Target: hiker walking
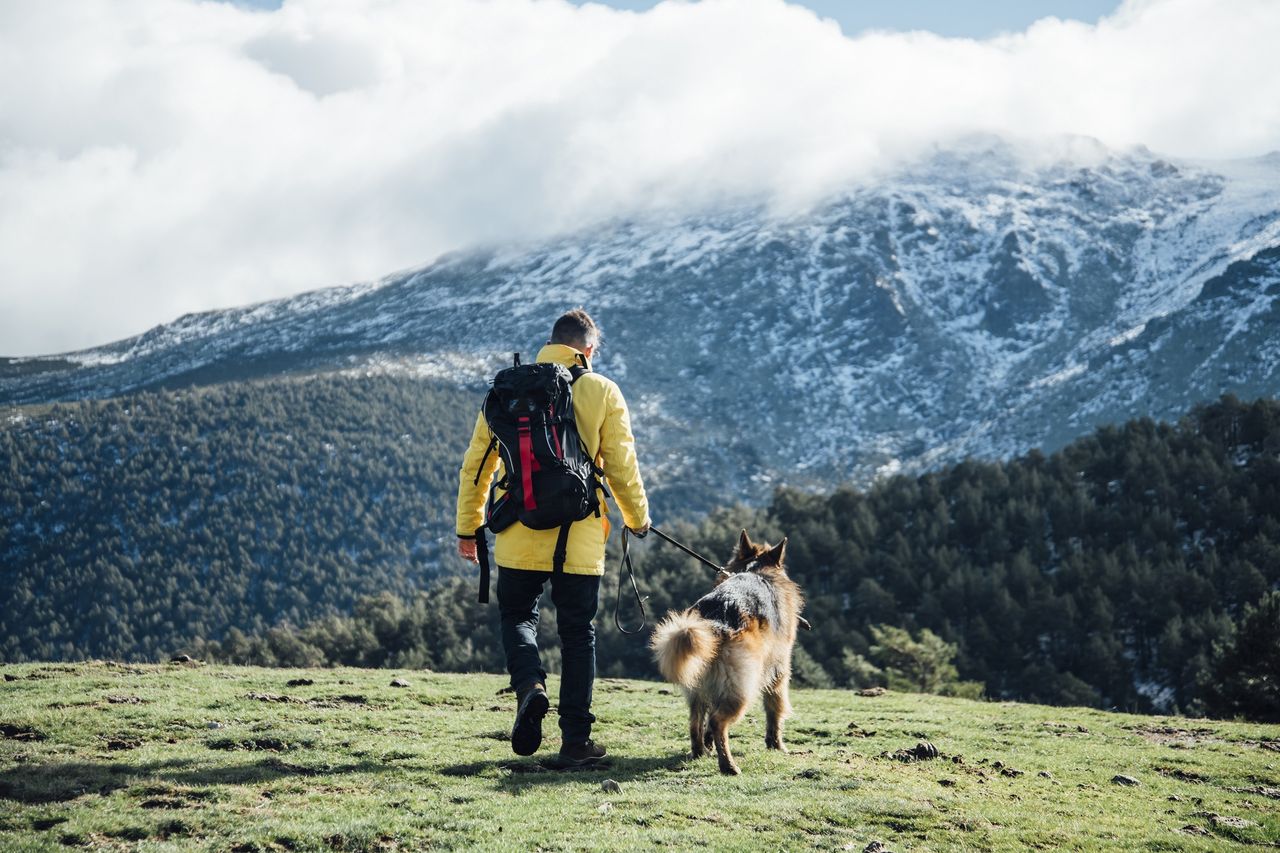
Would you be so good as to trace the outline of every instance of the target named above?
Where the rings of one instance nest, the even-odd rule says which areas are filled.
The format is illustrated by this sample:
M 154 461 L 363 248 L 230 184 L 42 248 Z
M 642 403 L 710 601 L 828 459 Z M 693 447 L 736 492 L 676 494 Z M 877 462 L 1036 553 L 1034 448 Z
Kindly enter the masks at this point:
M 549 578 L 562 648 L 562 667 L 559 696 L 560 756 L 566 763 L 581 764 L 604 757 L 606 750 L 591 740 L 591 707 L 595 668 L 595 617 L 609 529 L 605 496 L 611 492 L 626 526 L 638 536 L 650 529 L 647 498 L 639 469 L 628 409 L 617 384 L 591 370 L 591 358 L 600 345 L 600 329 L 583 309 L 575 309 L 556 319 L 549 342 L 539 351 L 535 364 L 517 365 L 499 373 L 478 417 L 461 469 L 457 508 L 459 555 L 481 565 L 481 601 L 488 601 L 486 529 L 496 533 L 497 590 L 502 641 L 518 707 L 510 741 L 517 755 L 531 755 L 541 746 L 541 722 L 549 707 L 545 677 L 536 643 L 539 598 Z

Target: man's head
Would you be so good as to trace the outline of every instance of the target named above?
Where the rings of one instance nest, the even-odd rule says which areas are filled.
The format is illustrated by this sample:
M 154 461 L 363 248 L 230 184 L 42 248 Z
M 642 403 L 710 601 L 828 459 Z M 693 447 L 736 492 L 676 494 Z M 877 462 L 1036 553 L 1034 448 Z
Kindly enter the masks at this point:
M 599 327 L 586 311 L 581 308 L 575 308 L 559 317 L 553 327 L 549 343 L 568 345 L 590 357 L 599 345 L 601 338 Z

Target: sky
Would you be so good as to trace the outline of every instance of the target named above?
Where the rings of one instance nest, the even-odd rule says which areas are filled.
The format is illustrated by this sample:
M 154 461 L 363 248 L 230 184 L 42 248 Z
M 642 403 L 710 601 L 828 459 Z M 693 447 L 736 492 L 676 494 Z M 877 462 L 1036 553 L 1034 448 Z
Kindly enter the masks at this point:
M 844 35 L 854 35 L 870 29 L 901 31 L 922 30 L 949 37 L 986 38 L 1005 32 L 1021 31 L 1039 19 L 1051 16 L 1091 23 L 1116 10 L 1121 0 L 985 0 L 965 2 L 958 0 L 801 0 L 796 3 L 838 23 Z M 591 2 L 619 10 L 644 12 L 659 4 L 660 0 L 571 0 L 578 6 Z M 283 4 L 283 0 L 222 0 L 251 8 L 277 9 Z
M 1015 2 L 717 0 L 644 2 L 635 10 L 557 0 L 296 0 L 260 9 L 217 0 L 6 0 L 0 4 L 0 356 L 56 353 L 107 343 L 192 311 L 246 304 L 324 286 L 376 279 L 466 246 L 534 239 L 616 217 L 761 199 L 792 210 L 971 133 L 992 133 L 1051 150 L 1067 135 L 1088 135 L 1115 149 L 1142 144 L 1172 158 L 1242 158 L 1280 149 L 1279 1 L 1275 0 L 1126 0 L 1121 4 L 1027 0 Z

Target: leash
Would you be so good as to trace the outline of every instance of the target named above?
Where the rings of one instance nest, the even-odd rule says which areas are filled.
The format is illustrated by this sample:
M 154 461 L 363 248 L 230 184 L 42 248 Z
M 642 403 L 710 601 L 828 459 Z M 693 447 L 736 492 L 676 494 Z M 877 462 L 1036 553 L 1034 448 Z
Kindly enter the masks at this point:
M 614 618 L 615 625 L 620 632 L 627 635 L 634 635 L 642 632 L 647 623 L 647 616 L 644 606 L 644 601 L 648 598 L 640 595 L 636 582 L 631 558 L 629 550 L 629 540 L 630 530 L 624 524 L 622 533 L 621 546 L 622 551 L 615 603 Z M 629 630 L 622 625 L 620 612 L 621 608 L 623 581 L 621 574 L 622 567 L 626 569 L 641 616 L 640 624 L 633 630 Z
M 678 541 L 652 524 L 645 535 L 635 535 L 624 524 L 621 542 L 622 555 L 620 563 L 614 615 L 615 625 L 621 633 L 628 635 L 638 634 L 646 627 L 647 619 L 644 602 L 649 596 L 641 596 L 635 579 L 634 570 L 629 548 L 629 536 L 644 538 L 650 532 L 657 534 L 660 538 L 714 570 L 719 574 L 729 574 L 723 566 L 714 562 Z M 631 631 L 623 626 L 620 615 L 623 583 L 621 571 L 625 567 L 641 617 L 640 624 Z M 797 616 L 799 626 L 806 630 L 812 630 L 811 624 L 803 616 Z
M 657 534 L 660 538 L 673 545 L 685 553 L 720 573 L 725 573 L 724 567 L 684 545 L 652 524 L 644 536 L 638 536 L 630 531 L 628 527 L 623 527 L 621 544 L 622 554 L 620 565 L 614 616 L 615 625 L 621 633 L 628 635 L 639 634 L 647 625 L 647 614 L 644 607 L 644 602 L 649 597 L 640 595 L 635 578 L 633 565 L 629 548 L 629 537 L 643 538 L 650 532 Z M 620 613 L 623 584 L 621 571 L 625 567 L 641 617 L 640 624 L 630 631 L 622 625 Z

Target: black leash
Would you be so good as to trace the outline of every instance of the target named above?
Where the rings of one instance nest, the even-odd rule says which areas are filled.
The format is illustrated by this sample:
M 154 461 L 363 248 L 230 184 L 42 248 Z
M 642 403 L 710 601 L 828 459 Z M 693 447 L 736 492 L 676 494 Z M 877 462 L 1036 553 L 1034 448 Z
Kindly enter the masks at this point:
M 651 526 L 650 531 L 654 533 L 664 540 L 680 549 L 682 551 L 713 569 L 719 573 L 725 571 L 724 567 L 699 554 L 683 544 L 679 542 L 658 528 Z
M 637 535 L 624 526 L 622 533 L 622 556 L 620 565 L 614 617 L 615 625 L 622 634 L 632 635 L 640 633 L 647 625 L 647 615 L 643 603 L 648 598 L 640 595 L 635 578 L 633 565 L 629 550 L 629 536 Z M 630 631 L 622 625 L 620 615 L 623 582 L 621 575 L 621 568 L 626 569 L 641 616 L 640 625 Z M 720 573 L 725 571 L 723 566 L 719 565 L 676 540 L 661 530 L 651 525 L 649 530 L 687 554 Z
M 631 557 L 629 551 L 629 541 L 630 529 L 624 526 L 622 533 L 621 543 L 622 555 L 619 570 L 614 616 L 615 625 L 622 634 L 632 635 L 640 633 L 646 625 L 647 615 L 644 606 L 645 597 L 641 597 L 636 582 Z M 622 625 L 620 614 L 623 582 L 621 574 L 622 567 L 626 569 L 641 616 L 640 625 L 633 630 L 629 630 Z
M 615 625 L 622 634 L 633 635 L 642 632 L 647 623 L 647 615 L 643 604 L 647 597 L 640 595 L 629 550 L 629 536 L 635 535 L 624 525 L 621 539 L 622 555 L 620 564 L 614 616 Z M 622 596 L 622 580 L 621 573 L 622 568 L 626 569 L 641 616 L 640 624 L 633 630 L 626 629 L 621 623 L 620 612 Z M 725 568 L 686 546 L 651 524 L 649 530 L 687 554 L 720 573 L 727 573 Z M 799 626 L 806 630 L 812 630 L 811 625 L 805 618 L 797 616 Z M 647 533 L 636 538 L 643 538 Z

